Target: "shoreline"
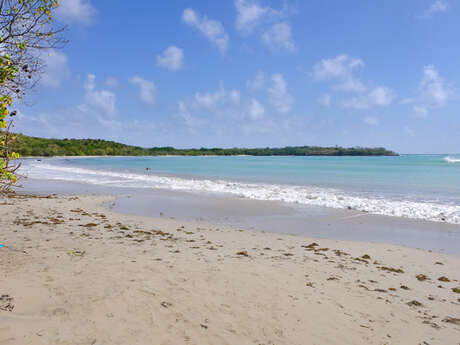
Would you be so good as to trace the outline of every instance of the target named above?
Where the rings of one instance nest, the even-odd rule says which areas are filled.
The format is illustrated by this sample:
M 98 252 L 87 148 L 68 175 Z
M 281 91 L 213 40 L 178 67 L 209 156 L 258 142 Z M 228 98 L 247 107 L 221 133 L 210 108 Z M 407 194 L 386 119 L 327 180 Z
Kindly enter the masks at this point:
M 19 196 L 0 199 L 0 217 L 0 242 L 6 246 L 0 249 L 0 263 L 3 268 L 0 281 L 1 306 L 12 311 L 0 310 L 0 341 L 9 344 L 63 343 L 102 344 L 148 344 L 152 338 L 160 344 L 176 344 L 186 342 L 193 344 L 305 344 L 305 339 L 314 344 L 398 344 L 417 343 L 442 344 L 455 343 L 460 333 L 460 295 L 452 290 L 460 286 L 458 273 L 459 257 L 385 244 L 320 239 L 246 230 L 201 222 L 188 222 L 167 218 L 142 217 L 116 213 L 105 208 L 103 204 L 113 202 L 113 196 Z
M 117 197 L 114 207 L 115 211 L 133 215 L 158 217 L 162 213 L 166 217 L 172 217 L 186 221 L 202 220 L 215 224 L 263 230 L 270 232 L 312 237 L 387 243 L 460 255 L 460 225 L 433 221 L 371 214 L 354 210 L 330 208 L 322 206 L 299 205 L 277 201 L 265 201 L 241 198 L 237 196 L 207 193 L 194 193 L 178 190 L 174 191 L 158 189 L 151 189 L 105 186 L 75 182 L 51 180 L 29 180 L 24 181 L 24 192 L 48 194 L 54 191 L 62 191 L 58 194 L 79 195 L 113 195 Z
M 314 185 L 272 180 L 263 180 L 259 181 L 249 178 L 238 177 L 210 176 L 164 172 L 152 173 L 141 170 L 126 171 L 120 170 L 100 170 L 83 167 L 71 167 L 63 165 L 43 164 L 42 170 L 39 163 L 28 163 L 33 167 L 30 171 L 25 164 L 23 169 L 37 179 L 44 179 L 48 176 L 57 176 L 57 180 L 87 183 L 94 185 L 111 185 L 115 188 L 120 187 L 125 188 L 154 189 L 204 193 L 217 193 L 231 197 L 242 197 L 254 200 L 280 201 L 288 203 L 309 206 L 323 206 L 338 209 L 349 209 L 373 214 L 426 220 L 460 225 L 460 201 L 451 191 L 437 202 L 431 197 L 422 197 L 415 195 L 407 195 L 384 191 L 383 197 L 380 193 L 368 194 L 340 185 Z
M 145 191 L 127 190 L 107 206 L 113 211 L 129 215 L 168 218 L 227 226 L 277 234 L 320 239 L 355 241 L 366 243 L 378 243 L 401 246 L 453 255 L 460 257 L 460 225 L 399 217 L 370 214 L 354 210 L 340 209 L 318 206 L 303 206 L 274 201 L 265 201 L 241 199 L 217 195 L 206 195 L 205 197 L 191 193 L 176 191 Z

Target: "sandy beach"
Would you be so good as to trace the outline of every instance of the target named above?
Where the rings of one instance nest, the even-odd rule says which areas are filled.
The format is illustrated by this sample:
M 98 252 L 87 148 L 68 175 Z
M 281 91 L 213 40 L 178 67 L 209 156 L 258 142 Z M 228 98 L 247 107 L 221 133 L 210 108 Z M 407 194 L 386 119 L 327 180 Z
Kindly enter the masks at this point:
M 0 344 L 316 344 L 459 344 L 460 328 L 459 257 L 393 245 L 306 238 L 162 218 L 141 217 L 114 213 L 103 206 L 114 199 L 108 196 L 17 196 L 0 198 L 0 243 L 5 245 L 0 251 Z
M 458 34 L 460 30 L 460 0 L 399 1 L 312 1 L 280 0 L 180 1 L 13 0 L 0 3 L 0 345 L 460 345 L 460 79 Z

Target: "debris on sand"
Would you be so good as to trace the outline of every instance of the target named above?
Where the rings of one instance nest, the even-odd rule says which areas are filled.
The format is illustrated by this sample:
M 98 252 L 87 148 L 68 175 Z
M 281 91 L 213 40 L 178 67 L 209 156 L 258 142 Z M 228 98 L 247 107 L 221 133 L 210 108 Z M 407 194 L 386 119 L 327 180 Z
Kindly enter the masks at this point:
M 165 308 L 169 308 L 169 307 L 173 306 L 173 304 L 169 302 L 164 301 L 160 303 L 161 306 Z
M 442 320 L 443 322 L 455 324 L 455 325 L 460 326 L 460 319 L 451 317 L 447 317 Z
M 397 273 L 404 273 L 404 270 L 403 270 L 399 268 L 386 267 L 382 266 L 377 268 L 379 268 L 379 269 L 390 272 Z
M 377 289 L 372 290 L 378 292 L 385 293 L 388 291 L 384 289 L 375 288 Z
M 82 224 L 79 226 L 89 228 L 98 226 L 98 224 L 94 223 L 90 223 L 86 224 Z
M 302 245 L 301 247 L 306 249 L 307 250 L 314 250 L 316 246 L 320 246 L 315 242 L 312 243 L 308 245 Z
M 424 274 L 419 274 L 417 275 L 416 276 L 417 280 L 422 281 L 429 280 L 430 278 Z
M 71 257 L 73 257 L 77 256 L 82 257 L 86 254 L 86 251 L 82 250 L 74 249 L 70 249 L 71 250 L 68 250 L 67 254 Z
M 338 249 L 337 249 L 335 251 L 334 249 L 334 253 L 338 256 L 347 255 L 349 255 L 349 254 L 345 252 Z
M 370 263 L 366 260 L 359 257 L 357 257 L 352 260 L 356 261 L 363 262 L 367 264 L 368 264 Z
M 412 300 L 412 301 L 405 303 L 409 306 L 411 306 L 422 307 L 423 305 L 422 303 L 416 300 Z
M 0 310 L 7 311 L 11 312 L 14 308 L 14 306 L 12 303 L 13 299 L 14 298 L 7 294 L 2 294 L 4 295 L 0 295 Z

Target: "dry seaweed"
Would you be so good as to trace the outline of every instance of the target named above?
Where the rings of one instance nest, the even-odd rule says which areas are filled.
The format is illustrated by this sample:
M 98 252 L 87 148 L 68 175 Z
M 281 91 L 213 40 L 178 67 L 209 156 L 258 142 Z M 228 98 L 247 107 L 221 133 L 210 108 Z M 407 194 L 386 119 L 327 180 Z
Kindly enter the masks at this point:
M 363 262 L 367 264 L 368 264 L 370 263 L 366 260 L 359 257 L 357 257 L 352 260 L 356 261 Z
M 86 224 L 82 224 L 78 226 L 89 228 L 98 226 L 98 224 L 94 223 L 90 223 Z
M 14 306 L 12 303 L 13 299 L 14 298 L 7 294 L 4 294 L 0 296 L 0 310 L 7 311 L 11 312 L 14 308 Z
M 416 276 L 417 280 L 422 281 L 429 280 L 430 278 L 424 274 L 419 274 L 417 275 Z
M 423 305 L 422 303 L 416 300 L 412 300 L 412 301 L 405 303 L 410 306 L 422 307 Z
M 458 326 L 460 326 L 460 320 L 459 318 L 447 317 L 442 320 L 442 321 L 446 323 L 450 323 L 454 324 Z
M 403 270 L 399 268 L 386 267 L 382 266 L 377 268 L 379 268 L 379 269 L 390 272 L 397 273 L 404 273 L 404 270 Z
M 316 246 L 320 246 L 315 242 L 312 242 L 314 243 L 310 243 L 309 245 L 302 245 L 301 247 L 305 248 L 307 250 L 314 250 Z

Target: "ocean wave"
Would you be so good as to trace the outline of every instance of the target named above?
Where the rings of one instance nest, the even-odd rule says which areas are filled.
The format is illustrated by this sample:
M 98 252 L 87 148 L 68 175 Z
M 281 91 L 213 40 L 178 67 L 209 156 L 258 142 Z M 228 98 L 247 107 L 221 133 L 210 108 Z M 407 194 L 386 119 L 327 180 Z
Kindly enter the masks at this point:
M 444 157 L 444 160 L 448 162 L 449 163 L 460 163 L 460 158 L 453 157 L 447 156 L 448 157 Z
M 380 198 L 371 198 L 351 195 L 337 189 L 300 186 L 235 182 L 223 180 L 197 179 L 125 172 L 105 171 L 71 167 L 66 167 L 44 163 L 29 163 L 24 166 L 23 172 L 31 178 L 63 180 L 118 187 L 147 188 L 175 190 L 197 192 L 220 193 L 229 194 L 244 198 L 257 200 L 278 201 L 284 202 L 344 209 L 351 209 L 381 215 L 402 217 L 460 224 L 460 206 L 435 203 L 404 200 L 392 200 Z

